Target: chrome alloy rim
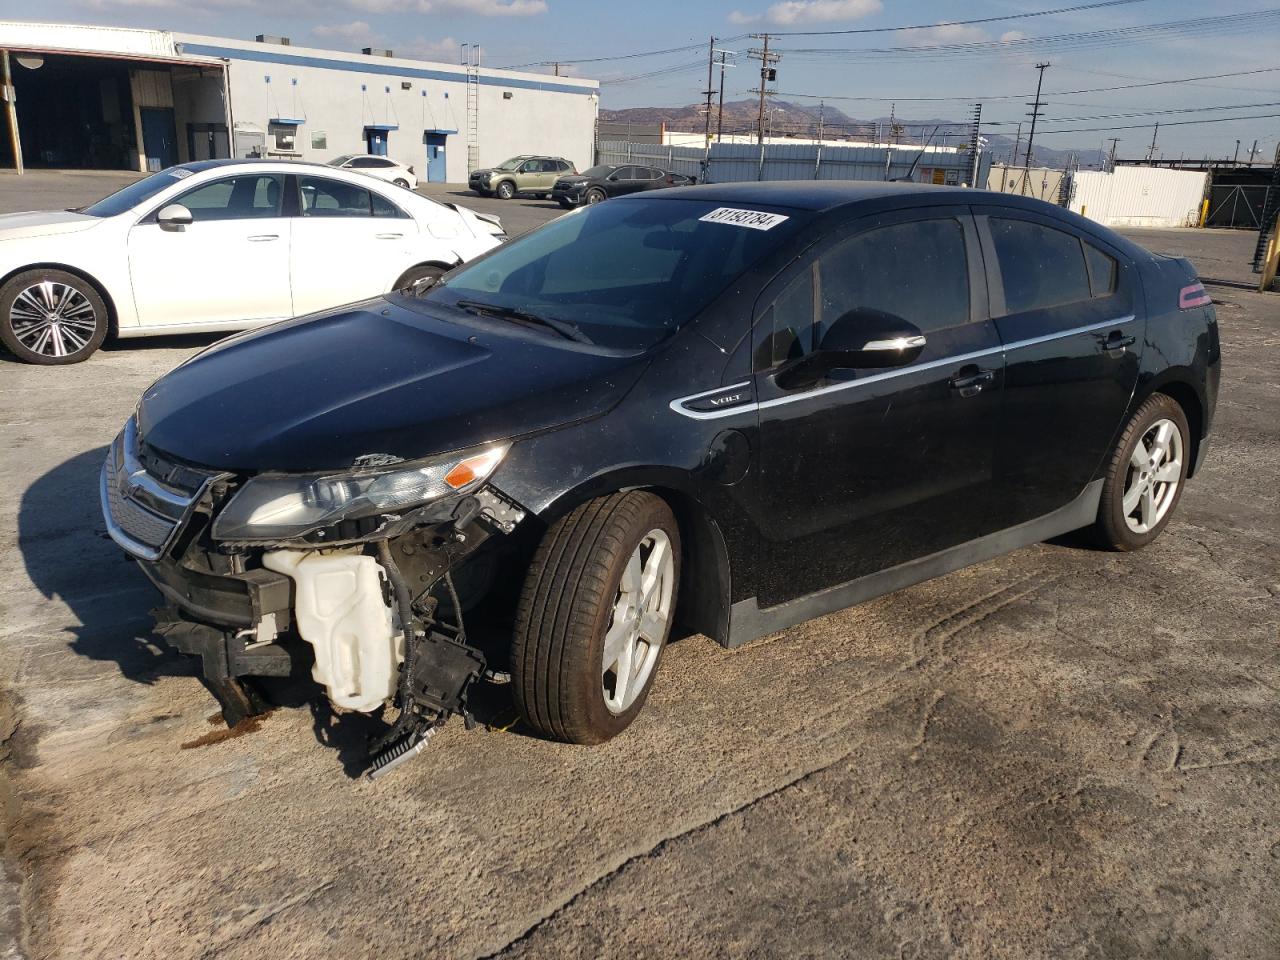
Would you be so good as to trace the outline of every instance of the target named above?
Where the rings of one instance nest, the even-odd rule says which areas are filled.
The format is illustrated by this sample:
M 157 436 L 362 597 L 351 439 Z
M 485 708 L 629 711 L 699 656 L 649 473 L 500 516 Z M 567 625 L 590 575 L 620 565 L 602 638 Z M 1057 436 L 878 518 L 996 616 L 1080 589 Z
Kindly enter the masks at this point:
M 1159 524 L 1171 507 L 1181 480 L 1183 463 L 1183 441 L 1180 428 L 1170 419 L 1161 419 L 1152 424 L 1144 433 L 1135 447 L 1128 465 L 1122 507 L 1128 528 L 1134 533 L 1145 534 Z
M 624 568 L 603 645 L 602 686 L 606 707 L 615 715 L 623 713 L 633 704 L 648 682 L 655 667 L 671 614 L 674 579 L 674 562 L 670 538 L 660 529 L 653 529 L 641 540 Z
M 17 341 L 35 353 L 51 357 L 64 357 L 78 352 L 87 346 L 97 328 L 97 315 L 93 304 L 75 287 L 56 281 L 45 280 L 23 289 L 16 297 L 9 312 L 9 323 Z

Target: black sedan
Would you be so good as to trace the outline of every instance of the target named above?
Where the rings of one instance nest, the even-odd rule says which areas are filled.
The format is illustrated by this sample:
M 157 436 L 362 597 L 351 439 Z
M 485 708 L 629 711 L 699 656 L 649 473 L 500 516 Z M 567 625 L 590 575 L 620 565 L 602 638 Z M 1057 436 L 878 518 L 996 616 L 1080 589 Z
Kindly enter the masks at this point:
M 551 195 L 562 207 L 571 208 L 584 203 L 597 203 L 609 198 L 650 190 L 690 185 L 696 182 L 695 178 L 669 172 L 653 167 L 634 165 L 597 165 L 579 174 L 563 176 L 556 180 Z
M 468 717 L 467 688 L 483 676 L 509 672 L 515 703 L 530 728 L 557 740 L 593 744 L 622 733 L 643 707 L 669 636 L 699 631 L 728 647 L 1042 540 L 1083 528 L 1105 549 L 1137 550 L 1161 534 L 1208 449 L 1220 374 L 1218 327 L 1212 303 L 1188 261 L 1155 255 L 1108 229 L 1034 198 L 917 184 L 794 183 L 701 186 L 629 197 L 558 219 L 453 271 L 419 297 L 395 294 L 260 329 L 214 346 L 153 383 L 111 449 L 100 481 L 107 530 L 165 597 L 160 629 L 179 649 L 198 654 L 229 719 L 262 707 L 245 675 L 286 675 L 307 666 L 339 707 L 370 712 L 400 708 L 376 766 L 411 756 L 452 712 Z

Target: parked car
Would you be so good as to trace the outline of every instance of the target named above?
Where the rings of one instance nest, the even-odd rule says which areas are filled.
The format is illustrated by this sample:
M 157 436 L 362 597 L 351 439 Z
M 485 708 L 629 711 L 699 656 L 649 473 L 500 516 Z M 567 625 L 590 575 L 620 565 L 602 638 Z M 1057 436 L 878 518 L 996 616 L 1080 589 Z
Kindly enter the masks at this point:
M 421 284 L 497 245 L 504 237 L 498 218 L 434 201 L 354 173 L 325 166 L 284 161 L 208 160 L 175 166 L 134 183 L 100 201 L 78 210 L 0 215 L 0 342 L 20 359 L 37 365 L 81 362 L 95 352 L 109 333 L 121 337 L 242 329 Z
M 385 156 L 366 154 L 351 154 L 336 157 L 327 162 L 327 166 L 355 171 L 379 178 L 400 187 L 412 190 L 416 189 L 418 182 L 413 167 L 393 160 Z
M 521 155 L 508 160 L 496 167 L 473 171 L 469 177 L 469 189 L 482 196 L 494 196 L 506 200 L 521 194 L 544 198 L 551 192 L 557 178 L 564 173 L 573 173 L 576 169 L 572 163 L 559 157 Z
M 612 197 L 648 190 L 690 185 L 696 182 L 694 178 L 665 171 L 658 168 L 635 165 L 599 165 L 575 175 L 563 176 L 556 180 L 550 196 L 563 207 L 570 208 L 583 203 L 596 203 Z
M 339 707 L 364 711 L 401 707 L 374 767 L 380 772 L 422 747 L 442 718 L 467 711 L 467 688 L 486 671 L 509 671 L 516 705 L 530 728 L 552 739 L 592 744 L 620 734 L 642 710 L 671 631 L 704 633 L 728 647 L 1047 538 L 1084 528 L 1110 550 L 1137 550 L 1161 534 L 1208 448 L 1221 367 L 1215 312 L 1189 261 L 1156 256 L 1102 226 L 1029 197 L 914 184 L 792 183 L 699 186 L 627 197 L 561 218 L 452 272 L 418 299 L 396 295 L 244 335 L 206 350 L 153 384 L 113 444 L 101 477 L 106 528 L 165 596 L 160 629 L 178 649 L 198 654 L 230 720 L 261 707 L 244 676 L 284 673 L 305 662 Z M 477 608 L 490 632 L 471 632 Z

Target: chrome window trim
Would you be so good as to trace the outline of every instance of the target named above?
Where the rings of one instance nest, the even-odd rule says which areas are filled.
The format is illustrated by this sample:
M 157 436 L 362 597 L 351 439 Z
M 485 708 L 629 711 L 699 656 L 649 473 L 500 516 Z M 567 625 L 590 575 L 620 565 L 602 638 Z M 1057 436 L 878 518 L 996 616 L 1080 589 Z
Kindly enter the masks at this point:
M 873 374 L 851 381 L 833 384 L 800 393 L 742 405 L 723 410 L 705 411 L 691 411 L 684 404 L 718 393 L 748 385 L 748 381 L 688 395 L 672 401 L 669 405 L 674 412 L 696 420 L 717 419 L 784 405 L 893 378 L 1004 353 L 1072 336 L 1127 324 L 1135 320 L 1137 315 L 1132 314 L 1085 326 L 1011 342 L 1000 346 L 935 360 L 900 369 Z

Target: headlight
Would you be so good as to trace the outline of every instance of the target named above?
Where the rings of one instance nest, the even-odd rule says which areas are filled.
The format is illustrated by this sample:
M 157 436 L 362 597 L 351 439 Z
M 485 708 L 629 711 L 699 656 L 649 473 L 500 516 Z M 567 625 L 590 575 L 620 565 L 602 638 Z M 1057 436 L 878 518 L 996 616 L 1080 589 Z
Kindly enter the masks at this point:
M 262 541 L 300 538 L 342 520 L 351 520 L 408 510 L 436 500 L 466 493 L 478 486 L 497 468 L 510 446 L 504 443 L 442 457 L 370 470 L 337 474 L 254 477 L 235 495 L 214 520 L 211 534 L 216 540 Z

